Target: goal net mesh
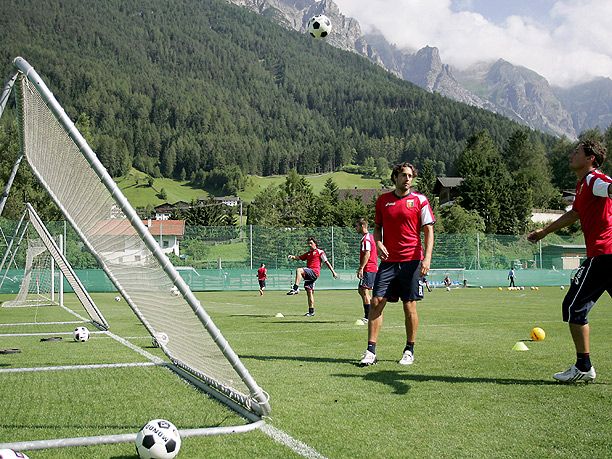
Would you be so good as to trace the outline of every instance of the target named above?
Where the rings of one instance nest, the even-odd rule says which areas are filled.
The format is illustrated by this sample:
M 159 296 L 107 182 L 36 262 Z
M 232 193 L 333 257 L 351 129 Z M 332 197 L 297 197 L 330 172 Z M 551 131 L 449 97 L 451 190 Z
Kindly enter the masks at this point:
M 3 307 L 53 306 L 59 304 L 55 295 L 54 289 L 58 284 L 59 279 L 58 272 L 54 269 L 52 257 L 41 239 L 28 239 L 26 252 L 25 267 L 19 290 L 15 299 L 1 303 Z
M 195 375 L 220 392 L 250 409 L 255 401 L 260 402 L 266 397 L 258 386 L 254 391 L 251 377 L 236 369 L 244 368 L 240 362 L 230 361 L 215 342 L 219 338 L 211 335 L 201 319 L 183 296 L 178 293 L 171 279 L 120 207 L 110 190 L 115 188 L 102 182 L 78 146 L 39 94 L 37 86 L 45 83 L 33 83 L 23 74 L 18 81 L 18 104 L 23 151 L 33 171 L 75 229 L 97 255 L 103 268 L 125 297 L 128 303 L 152 335 L 165 334 L 168 338 L 163 350 L 173 363 Z M 227 343 L 222 336 L 220 341 Z

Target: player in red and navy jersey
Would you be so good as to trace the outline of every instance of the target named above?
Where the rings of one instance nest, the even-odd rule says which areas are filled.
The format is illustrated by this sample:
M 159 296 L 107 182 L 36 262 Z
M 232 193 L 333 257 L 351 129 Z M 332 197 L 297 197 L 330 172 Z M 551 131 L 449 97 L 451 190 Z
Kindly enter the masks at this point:
M 301 267 L 296 268 L 295 283 L 286 295 L 295 295 L 299 293 L 299 282 L 304 278 L 304 288 L 307 294 L 308 302 L 308 312 L 304 315 L 310 317 L 315 316 L 314 293 L 315 283 L 320 275 L 321 262 L 324 262 L 330 270 L 334 278 L 337 278 L 338 276 L 323 250 L 318 248 L 318 243 L 313 236 L 308 238 L 309 251 L 299 256 L 292 255 L 288 255 L 288 259 L 293 260 L 305 260 L 307 265 L 305 268 Z
M 391 176 L 396 189 L 377 198 L 374 237 L 381 260 L 375 280 L 368 324 L 368 345 L 360 364 L 366 366 L 376 363 L 376 345 L 382 322 L 382 313 L 387 301 L 402 300 L 405 318 L 405 324 L 407 339 L 400 363 L 407 366 L 414 362 L 414 344 L 418 325 L 417 302 L 423 298 L 423 277 L 427 275 L 430 267 L 434 241 L 433 227 L 435 220 L 432 210 L 426 197 L 411 190 L 412 181 L 418 172 L 412 164 L 405 162 L 394 167 Z M 424 234 L 424 251 L 421 241 L 421 230 Z
M 363 323 L 367 323 L 368 319 L 371 300 L 371 292 L 373 288 L 376 273 L 378 270 L 378 258 L 376 245 L 373 235 L 368 232 L 368 220 L 365 218 L 359 218 L 355 223 L 355 230 L 363 236 L 360 242 L 360 264 L 357 270 L 356 275 L 359 280 L 358 291 L 362 299 L 364 314 Z
M 579 143 L 570 156 L 569 165 L 578 178 L 575 200 L 572 209 L 544 228 L 530 233 L 527 238 L 533 243 L 550 234 L 579 220 L 584 234 L 587 252 L 587 257 L 573 278 L 562 305 L 563 320 L 568 323 L 577 354 L 577 361 L 568 370 L 554 374 L 553 378 L 561 382 L 592 381 L 597 377 L 590 360 L 590 330 L 587 315 L 601 295 L 606 291 L 612 298 L 612 179 L 598 170 L 606 159 L 606 149 L 597 142 L 588 140 Z
M 261 263 L 260 267 L 257 272 L 257 277 L 259 285 L 259 292 L 261 296 L 263 296 L 265 288 L 266 288 L 267 270 L 264 263 Z

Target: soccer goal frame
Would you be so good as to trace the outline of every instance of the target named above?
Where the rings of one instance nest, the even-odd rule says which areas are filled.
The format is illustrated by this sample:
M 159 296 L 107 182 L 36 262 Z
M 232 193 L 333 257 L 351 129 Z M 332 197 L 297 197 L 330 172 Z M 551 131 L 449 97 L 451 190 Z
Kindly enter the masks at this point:
M 13 61 L 19 72 L 16 84 L 18 120 L 23 153 L 31 169 L 86 247 L 94 257 L 135 314 L 153 337 L 160 331 L 170 334 L 169 342 L 160 346 L 169 361 L 171 369 L 256 424 L 270 413 L 269 396 L 255 381 L 203 307 L 167 257 L 140 218 L 33 67 L 24 58 L 18 57 Z M 46 440 L 35 444 L 28 443 L 28 449 L 68 446 L 64 439 L 57 441 Z M 130 440 L 130 436 L 114 436 L 96 437 L 93 443 L 112 443 Z M 251 425 L 246 429 L 240 426 L 227 427 L 225 433 L 245 431 L 255 427 Z M 208 435 L 211 428 L 203 428 L 186 435 Z M 183 329 L 163 328 L 169 324 L 185 324 L 187 334 Z M 123 247 L 108 249 L 109 243 L 118 240 Z M 66 199 L 66 188 L 79 190 L 75 199 L 75 191 Z M 69 445 L 92 444 L 77 439 Z M 153 290 L 142 294 L 145 283 Z M 51 135 L 54 143 L 44 141 L 46 135 Z M 56 165 L 67 163 L 72 167 L 60 167 Z M 86 207 L 91 211 L 92 216 L 82 210 Z M 151 308 L 165 306 L 166 311 Z M 88 187 L 86 194 L 78 187 Z
M 434 268 L 429 270 L 427 277 L 428 284 L 432 288 L 444 288 L 448 286 L 443 283 L 447 275 L 451 282 L 449 287 L 453 288 L 458 287 L 463 287 L 465 284 L 465 268 Z
M 25 297 L 30 289 L 27 284 L 31 284 L 31 274 L 32 266 L 27 263 L 31 257 L 27 257 L 24 275 L 18 296 L 15 300 L 3 303 L 1 307 L 16 307 L 32 305 L 58 305 L 63 307 L 63 276 L 71 287 L 79 301 L 91 319 L 93 325 L 100 329 L 109 329 L 109 324 L 85 288 L 68 261 L 31 204 L 26 202 L 26 211 L 28 215 L 28 222 L 34 230 L 42 244 L 41 251 L 48 252 L 52 261 L 50 277 L 51 281 L 50 290 L 51 298 L 43 298 L 39 301 L 30 302 Z M 55 291 L 54 280 L 54 266 L 58 267 L 61 274 L 58 284 L 59 301 L 55 300 L 54 295 Z

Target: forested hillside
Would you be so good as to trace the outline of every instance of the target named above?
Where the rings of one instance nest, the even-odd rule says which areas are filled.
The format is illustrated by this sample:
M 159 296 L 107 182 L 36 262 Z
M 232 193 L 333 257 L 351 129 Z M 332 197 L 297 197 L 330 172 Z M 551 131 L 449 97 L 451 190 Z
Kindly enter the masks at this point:
M 204 182 L 210 171 L 217 170 L 217 177 L 238 177 L 242 174 L 284 174 L 294 167 L 300 174 L 336 170 L 349 163 L 361 164 L 368 158 L 384 157 L 390 162 L 431 158 L 437 173 L 454 173 L 454 161 L 464 148 L 469 137 L 484 129 L 501 148 L 518 125 L 498 116 L 426 92 L 379 69 L 362 58 L 278 26 L 264 18 L 219 0 L 100 0 L 92 3 L 75 0 L 4 0 L 0 17 L 0 68 L 3 81 L 13 73 L 12 59 L 19 54 L 27 59 L 41 74 L 71 118 L 75 120 L 113 176 L 121 176 L 133 166 L 151 175 Z M 532 135 L 549 146 L 553 139 L 536 133 Z

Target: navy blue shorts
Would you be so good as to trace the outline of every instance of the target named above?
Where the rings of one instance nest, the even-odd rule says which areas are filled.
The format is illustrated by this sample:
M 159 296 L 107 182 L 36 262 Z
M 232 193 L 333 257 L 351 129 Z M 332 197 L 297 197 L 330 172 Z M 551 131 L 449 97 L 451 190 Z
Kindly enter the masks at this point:
M 363 276 L 359 281 L 358 287 L 361 288 L 365 289 L 372 290 L 374 285 L 376 274 L 376 272 L 363 272 Z
M 420 301 L 423 297 L 423 285 L 420 272 L 421 268 L 421 261 L 419 260 L 404 262 L 381 262 L 374 282 L 373 296 L 386 298 L 389 302 L 394 302 L 401 298 L 402 302 L 409 301 Z
M 606 291 L 612 298 L 612 254 L 608 254 L 585 259 L 572 279 L 570 287 L 564 299 L 562 306 L 563 321 L 575 324 L 583 325 L 588 323 L 587 315 L 601 295 Z
M 266 287 L 266 281 L 264 280 L 258 280 L 259 284 L 259 287 L 262 288 L 262 289 Z
M 315 283 L 318 278 L 318 277 L 314 271 L 310 268 L 303 268 L 303 274 L 302 276 L 305 282 L 304 283 L 304 289 L 311 290 L 313 291 L 315 288 Z

